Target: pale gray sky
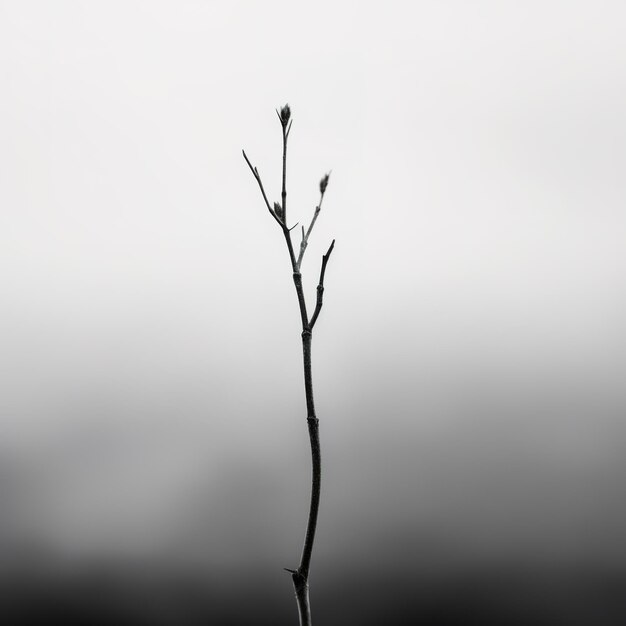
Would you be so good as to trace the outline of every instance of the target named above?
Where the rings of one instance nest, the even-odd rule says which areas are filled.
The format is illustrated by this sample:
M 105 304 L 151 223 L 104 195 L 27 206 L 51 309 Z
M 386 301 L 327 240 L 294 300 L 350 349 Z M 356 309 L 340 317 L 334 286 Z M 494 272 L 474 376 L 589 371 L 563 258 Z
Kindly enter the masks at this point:
M 104 536 L 121 545 L 146 539 L 145 520 L 175 528 L 172 502 L 222 494 L 232 478 L 275 464 L 297 467 L 290 489 L 298 489 L 307 477 L 297 309 L 284 243 L 240 154 L 243 147 L 259 169 L 272 199 L 279 199 L 280 133 L 274 109 L 289 101 L 294 117 L 289 158 L 290 221 L 310 219 L 321 174 L 333 169 L 328 193 L 303 266 L 311 300 L 321 255 L 333 237 L 338 241 L 327 273 L 326 304 L 316 330 L 313 371 L 329 466 L 328 515 L 341 508 L 341 490 L 354 490 L 357 510 L 368 509 L 368 471 L 378 477 L 380 493 L 414 493 L 395 478 L 417 473 L 416 456 L 433 472 L 431 506 L 462 506 L 449 473 L 479 458 L 562 467 L 566 480 L 575 467 L 613 467 L 623 455 L 626 246 L 626 117 L 626 10 L 620 1 L 465 2 L 279 2 L 3 0 L 0 4 L 0 293 L 0 427 L 3 455 L 32 470 L 19 477 L 28 506 L 43 507 L 40 517 L 54 544 L 95 546 Z M 293 541 L 300 545 L 299 511 L 294 503 Z M 406 516 L 424 512 L 405 494 Z M 114 502 L 116 524 L 101 520 Z

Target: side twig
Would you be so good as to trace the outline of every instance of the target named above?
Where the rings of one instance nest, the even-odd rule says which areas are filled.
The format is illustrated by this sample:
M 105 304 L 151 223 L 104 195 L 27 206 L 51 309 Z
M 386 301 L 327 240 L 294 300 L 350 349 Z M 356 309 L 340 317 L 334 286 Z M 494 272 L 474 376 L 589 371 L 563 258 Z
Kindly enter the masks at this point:
M 309 325 L 312 330 L 322 309 L 322 305 L 324 304 L 324 274 L 326 274 L 326 265 L 335 245 L 335 239 L 329 246 L 327 254 L 322 255 L 322 268 L 320 271 L 320 280 L 317 286 L 317 301 L 315 304 L 315 311 L 313 311 L 313 316 Z
M 299 255 L 297 261 L 298 268 L 300 268 L 308 242 L 310 236 L 318 216 L 320 212 L 324 196 L 329 179 L 330 172 L 320 180 L 320 199 L 319 203 L 316 207 L 310 224 L 308 229 L 305 234 L 304 227 L 302 227 L 302 242 L 301 240 Z
M 312 317 L 310 321 L 310 328 L 312 330 L 322 309 L 323 304 L 324 282 L 325 273 L 327 264 L 335 244 L 335 240 L 333 240 L 326 254 L 322 258 L 322 262 L 319 281 L 317 288 L 317 297 L 316 306 Z
M 252 165 L 245 152 L 243 149 L 242 152 L 243 156 L 258 184 L 264 200 L 269 212 L 274 218 L 282 228 L 284 225 L 279 217 L 270 205 L 265 192 L 264 187 L 259 174 L 257 168 Z

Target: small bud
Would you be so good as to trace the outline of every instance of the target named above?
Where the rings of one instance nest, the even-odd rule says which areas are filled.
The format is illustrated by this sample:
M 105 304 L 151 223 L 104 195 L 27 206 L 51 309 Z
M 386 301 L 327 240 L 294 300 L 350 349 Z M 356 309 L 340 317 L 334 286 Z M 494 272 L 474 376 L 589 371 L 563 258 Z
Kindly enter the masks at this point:
M 321 195 L 322 194 L 324 194 L 326 190 L 329 180 L 329 178 L 330 174 L 326 174 L 321 180 L 319 186 Z
M 278 218 L 281 219 L 282 219 L 283 213 L 281 205 L 277 202 L 274 202 L 274 211 Z
M 287 103 L 285 106 L 281 108 L 280 113 L 280 117 L 283 127 L 286 127 L 290 119 L 291 115 L 290 107 Z

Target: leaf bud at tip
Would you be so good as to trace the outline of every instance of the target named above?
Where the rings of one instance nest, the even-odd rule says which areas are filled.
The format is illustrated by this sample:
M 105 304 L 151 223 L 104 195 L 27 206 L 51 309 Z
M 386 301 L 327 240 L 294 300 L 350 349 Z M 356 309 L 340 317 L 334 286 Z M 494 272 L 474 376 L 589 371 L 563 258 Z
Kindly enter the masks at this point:
M 325 193 L 329 180 L 329 178 L 330 174 L 328 172 L 320 181 L 319 187 L 320 189 L 320 193 L 323 194 Z

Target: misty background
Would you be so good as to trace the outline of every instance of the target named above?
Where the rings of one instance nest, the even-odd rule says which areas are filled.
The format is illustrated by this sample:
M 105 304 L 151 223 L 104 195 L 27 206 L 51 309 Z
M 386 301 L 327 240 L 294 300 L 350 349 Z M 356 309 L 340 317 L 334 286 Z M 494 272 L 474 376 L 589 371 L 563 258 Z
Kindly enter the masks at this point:
M 287 568 L 298 565 L 308 509 L 310 464 L 302 377 L 299 317 L 285 244 L 240 153 L 244 149 L 261 174 L 271 202 L 280 198 L 281 134 L 274 109 L 289 102 L 293 117 L 288 166 L 289 223 L 309 223 L 322 175 L 332 169 L 328 191 L 302 267 L 311 308 L 322 254 L 337 239 L 326 275 L 325 304 L 313 337 L 313 372 L 324 462 L 321 511 L 311 576 L 312 609 L 320 624 L 621 624 L 626 614 L 626 421 L 625 179 L 626 153 L 626 10 L 620 1 L 462 2 L 107 1 L 3 1 L 0 6 L 0 571 L 3 610 L 14 619 L 97 624 L 293 624 L 297 615 Z

